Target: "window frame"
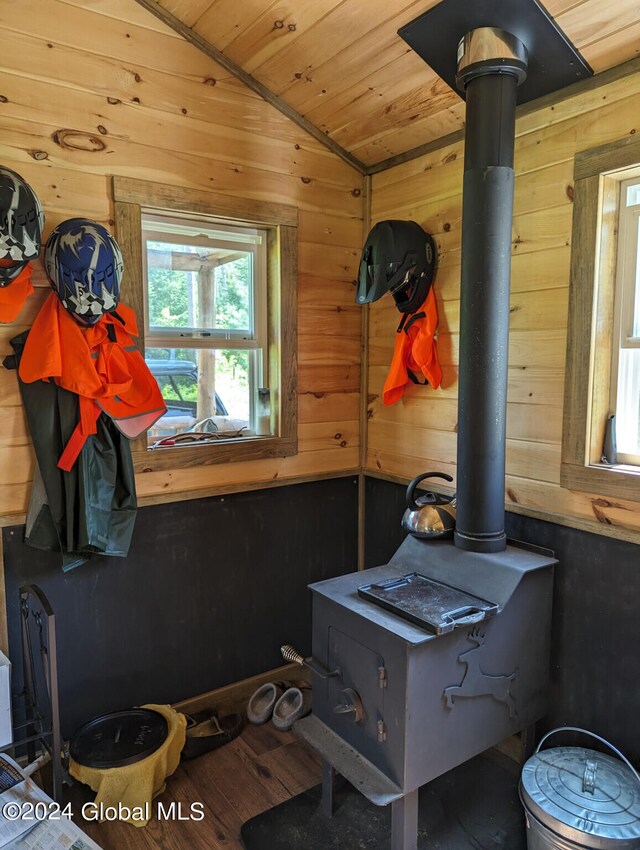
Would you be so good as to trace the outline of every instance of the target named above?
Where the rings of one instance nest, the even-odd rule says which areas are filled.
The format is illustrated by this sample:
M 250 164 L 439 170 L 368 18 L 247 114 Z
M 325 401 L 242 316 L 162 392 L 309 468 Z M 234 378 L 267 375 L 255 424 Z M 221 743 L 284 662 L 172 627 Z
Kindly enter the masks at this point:
M 145 348 L 145 287 L 143 266 L 142 212 L 164 216 L 192 214 L 194 218 L 206 216 L 222 224 L 243 224 L 264 229 L 267 233 L 267 342 L 264 369 L 271 400 L 272 436 L 251 436 L 223 439 L 202 445 L 148 448 L 146 432 L 131 443 L 135 472 L 149 472 L 237 461 L 257 460 L 295 455 L 298 450 L 297 419 L 297 243 L 298 211 L 293 206 L 230 196 L 204 190 L 164 185 L 132 178 L 112 177 L 116 236 L 124 257 L 124 273 L 121 289 L 121 299 L 134 309 L 138 320 L 139 335 L 135 343 L 143 353 Z
M 610 408 L 613 351 L 617 344 L 615 336 L 615 302 L 618 243 L 617 236 L 621 183 L 640 172 L 640 142 L 632 136 L 577 154 L 574 160 L 574 199 L 563 430 L 560 478 L 561 487 L 640 502 L 640 468 L 623 464 L 607 465 L 601 463 L 606 419 Z

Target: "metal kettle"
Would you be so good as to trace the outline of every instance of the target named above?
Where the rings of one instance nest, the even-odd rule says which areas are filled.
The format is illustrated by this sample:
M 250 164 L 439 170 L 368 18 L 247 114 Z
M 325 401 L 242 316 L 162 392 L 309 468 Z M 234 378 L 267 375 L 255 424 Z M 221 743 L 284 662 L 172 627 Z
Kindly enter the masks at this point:
M 440 478 L 449 482 L 454 481 L 450 475 L 436 472 L 428 472 L 415 477 L 408 486 L 406 496 L 407 507 L 402 520 L 402 526 L 404 530 L 419 538 L 439 538 L 452 536 L 455 527 L 456 505 L 455 495 L 451 497 L 444 496 L 431 492 L 426 492 L 416 499 L 414 495 L 417 485 L 424 480 L 430 478 Z

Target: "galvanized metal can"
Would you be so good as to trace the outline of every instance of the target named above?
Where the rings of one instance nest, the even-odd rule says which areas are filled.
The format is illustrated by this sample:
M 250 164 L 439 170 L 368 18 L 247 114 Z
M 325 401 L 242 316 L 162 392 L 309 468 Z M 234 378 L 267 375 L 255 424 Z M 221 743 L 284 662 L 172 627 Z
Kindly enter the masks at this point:
M 528 850 L 640 850 L 640 777 L 633 767 L 617 749 L 597 735 L 574 727 L 560 727 L 543 738 L 535 755 L 527 761 L 523 768 L 519 791 L 526 813 Z M 541 753 L 540 749 L 549 736 L 560 731 L 578 731 L 598 739 L 619 755 L 622 761 L 597 751 L 575 747 L 557 747 Z

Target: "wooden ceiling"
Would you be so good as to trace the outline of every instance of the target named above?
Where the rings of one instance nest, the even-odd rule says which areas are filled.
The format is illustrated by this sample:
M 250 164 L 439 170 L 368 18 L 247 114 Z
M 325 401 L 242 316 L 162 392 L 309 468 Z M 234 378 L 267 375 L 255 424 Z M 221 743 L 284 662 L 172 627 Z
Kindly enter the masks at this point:
M 437 0 L 223 0 L 137 0 L 146 7 L 161 13 L 167 23 L 177 22 L 185 37 L 195 33 L 195 42 L 223 56 L 275 96 L 285 108 L 299 115 L 365 166 L 371 166 L 456 131 L 463 126 L 463 102 L 399 37 L 396 30 L 436 4 Z M 545 6 L 597 73 L 640 55 L 640 3 L 636 0 L 546 0 Z

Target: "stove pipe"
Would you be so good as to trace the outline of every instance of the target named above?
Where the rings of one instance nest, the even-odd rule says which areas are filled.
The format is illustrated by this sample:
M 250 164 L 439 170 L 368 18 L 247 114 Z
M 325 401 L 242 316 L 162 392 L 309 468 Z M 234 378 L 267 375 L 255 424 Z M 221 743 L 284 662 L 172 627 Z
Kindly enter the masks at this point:
M 466 91 L 466 118 L 463 196 L 457 470 L 458 477 L 455 546 L 473 552 L 497 552 L 505 549 L 504 504 L 507 376 L 510 297 L 511 240 L 514 181 L 513 165 L 517 87 L 526 78 L 527 52 L 523 44 L 511 34 L 495 28 L 484 27 L 472 31 L 461 40 L 458 49 L 457 84 Z

